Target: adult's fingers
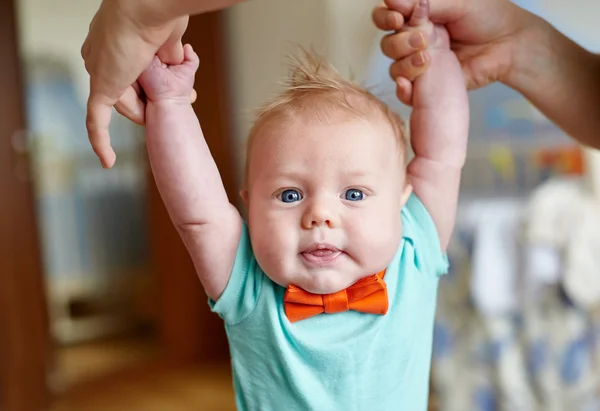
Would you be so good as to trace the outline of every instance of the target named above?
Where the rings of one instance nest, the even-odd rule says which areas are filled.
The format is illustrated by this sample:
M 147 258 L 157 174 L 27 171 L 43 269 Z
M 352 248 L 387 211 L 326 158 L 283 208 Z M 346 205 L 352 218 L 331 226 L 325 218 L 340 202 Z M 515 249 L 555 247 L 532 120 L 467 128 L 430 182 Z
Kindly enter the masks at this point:
M 116 110 L 122 115 L 140 126 L 145 124 L 145 103 L 141 97 L 141 90 L 138 85 L 137 89 L 133 86 L 128 87 L 117 103 L 115 105 Z
M 410 19 L 408 22 L 409 25 L 415 27 L 425 24 L 429 21 L 429 0 L 418 0 L 417 4 L 416 4 Z
M 466 9 L 473 2 L 454 0 L 429 0 L 429 18 L 433 23 L 446 24 L 451 23 L 465 15 Z M 384 0 L 385 6 L 391 10 L 399 12 L 407 18 L 412 14 L 416 4 L 419 0 Z
M 373 9 L 372 15 L 372 19 L 376 27 L 381 30 L 386 31 L 393 31 L 400 30 L 404 24 L 404 18 L 402 14 L 397 11 L 389 9 L 385 5 L 381 4 Z
M 103 168 L 111 168 L 115 162 L 116 156 L 110 144 L 109 128 L 113 105 L 104 97 L 92 90 L 88 99 L 87 108 L 86 126 L 90 142 L 94 151 L 99 158 Z
M 176 65 L 181 64 L 184 60 L 184 51 L 182 42 L 182 38 L 187 28 L 189 17 L 187 16 L 182 16 L 175 21 L 172 31 L 169 37 L 159 49 L 157 55 L 162 63 L 169 65 Z
M 410 81 L 413 81 L 427 69 L 431 58 L 428 52 L 424 51 L 420 51 L 410 56 L 394 62 L 390 67 L 390 76 L 395 80 L 400 77 L 404 77 Z
M 398 12 L 404 16 L 407 17 L 411 16 L 416 4 L 420 0 L 384 0 L 384 3 L 387 8 Z
M 407 105 L 412 105 L 412 95 L 413 89 L 411 81 L 404 77 L 400 77 L 396 79 L 396 83 L 397 87 L 396 92 L 398 99 L 403 103 Z
M 169 65 L 174 65 L 181 64 L 184 59 L 184 53 L 183 46 L 180 39 L 178 40 L 164 45 L 158 50 L 157 55 L 162 63 Z
M 428 46 L 428 38 L 424 32 L 420 30 L 412 30 L 409 31 L 391 34 L 384 36 L 381 41 L 381 49 L 384 55 L 392 59 L 396 60 L 404 58 L 418 51 L 423 50 Z

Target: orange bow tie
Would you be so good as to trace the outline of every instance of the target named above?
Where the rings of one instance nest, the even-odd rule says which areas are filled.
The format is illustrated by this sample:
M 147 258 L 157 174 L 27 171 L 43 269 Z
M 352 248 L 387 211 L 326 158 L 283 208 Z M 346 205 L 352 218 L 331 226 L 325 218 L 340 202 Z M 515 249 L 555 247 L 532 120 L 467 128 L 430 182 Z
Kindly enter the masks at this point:
M 292 285 L 288 286 L 284 299 L 285 312 L 290 322 L 296 322 L 323 313 L 336 313 L 351 310 L 373 314 L 386 314 L 388 309 L 387 287 L 383 279 L 385 271 L 362 279 L 344 290 L 330 294 L 314 294 Z

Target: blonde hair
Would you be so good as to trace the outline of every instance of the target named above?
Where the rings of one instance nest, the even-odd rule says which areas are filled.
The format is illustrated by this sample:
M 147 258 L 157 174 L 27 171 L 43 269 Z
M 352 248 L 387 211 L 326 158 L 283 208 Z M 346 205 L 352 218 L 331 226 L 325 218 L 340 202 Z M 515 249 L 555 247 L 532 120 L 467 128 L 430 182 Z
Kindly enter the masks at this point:
M 405 126 L 399 115 L 391 110 L 388 106 L 366 89 L 354 82 L 345 78 L 329 63 L 321 55 L 298 46 L 298 52 L 288 55 L 290 72 L 287 78 L 283 80 L 284 91 L 257 109 L 255 121 L 249 132 L 246 154 L 246 164 L 245 181 L 248 174 L 248 161 L 254 140 L 269 125 L 275 124 L 283 128 L 300 117 L 305 121 L 327 122 L 344 115 L 354 118 L 371 120 L 378 116 L 389 123 L 400 146 L 400 150 L 403 155 L 406 147 L 406 135 Z

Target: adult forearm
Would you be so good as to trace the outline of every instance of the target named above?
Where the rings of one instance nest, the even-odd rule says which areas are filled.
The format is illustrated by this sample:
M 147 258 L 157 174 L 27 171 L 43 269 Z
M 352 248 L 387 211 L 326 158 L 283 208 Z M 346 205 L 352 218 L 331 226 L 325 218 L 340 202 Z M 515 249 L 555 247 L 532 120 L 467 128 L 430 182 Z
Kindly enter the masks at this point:
M 600 148 L 600 56 L 586 50 L 569 39 L 543 19 L 526 12 L 526 28 L 515 45 L 511 70 L 503 82 L 521 93 L 544 114 L 573 138 L 585 145 Z
M 139 18 L 140 23 L 151 26 L 159 26 L 176 18 L 187 15 L 194 15 L 226 8 L 243 0 L 108 0 L 111 1 L 118 1 L 122 2 L 125 9 L 133 10 L 132 14 Z

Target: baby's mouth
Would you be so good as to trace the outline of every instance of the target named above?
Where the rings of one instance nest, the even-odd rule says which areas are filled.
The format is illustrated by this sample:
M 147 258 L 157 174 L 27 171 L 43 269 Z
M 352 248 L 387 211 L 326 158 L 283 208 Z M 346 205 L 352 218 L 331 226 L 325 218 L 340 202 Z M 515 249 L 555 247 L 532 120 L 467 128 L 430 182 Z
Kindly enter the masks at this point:
M 309 262 L 321 265 L 331 263 L 335 261 L 343 252 L 333 247 L 321 248 L 323 247 L 319 247 L 313 249 L 302 252 L 301 255 Z

